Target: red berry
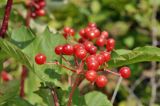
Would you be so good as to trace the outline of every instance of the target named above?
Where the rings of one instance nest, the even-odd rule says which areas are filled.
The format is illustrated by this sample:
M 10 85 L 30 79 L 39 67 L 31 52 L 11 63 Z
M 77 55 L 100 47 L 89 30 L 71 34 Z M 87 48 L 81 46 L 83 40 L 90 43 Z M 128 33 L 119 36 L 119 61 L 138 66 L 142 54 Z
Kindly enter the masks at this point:
M 86 33 L 87 37 L 88 38 L 92 40 L 97 37 L 96 32 L 95 34 L 94 30 L 92 30 Z
M 59 55 L 63 53 L 63 46 L 61 45 L 60 45 L 55 48 L 55 52 L 58 56 Z
M 44 16 L 45 14 L 45 10 L 43 9 L 38 9 L 40 10 L 36 10 L 36 15 L 39 16 Z
M 96 23 L 90 23 L 92 22 L 88 23 L 88 27 L 97 27 Z
M 103 55 L 99 54 L 97 55 L 96 56 L 98 61 L 101 66 L 105 61 L 105 57 Z
M 108 52 L 112 51 L 114 49 L 115 45 L 115 40 L 111 38 L 107 40 L 106 48 Z
M 97 47 L 93 45 L 93 46 L 90 47 L 88 51 L 90 54 L 96 54 L 97 48 Z
M 90 61 L 92 62 L 87 63 L 88 70 L 97 70 L 99 66 L 99 65 L 98 61 Z
M 100 30 L 99 29 L 95 29 L 93 30 L 95 34 L 95 37 L 99 37 L 100 35 Z
M 2 71 L 1 73 L 1 77 L 3 81 L 8 81 L 12 79 L 12 76 L 5 71 Z
M 94 82 L 96 80 L 97 76 L 97 75 L 96 71 L 92 70 L 90 70 L 86 72 L 85 75 L 86 79 L 91 82 Z
M 111 53 L 104 51 L 99 54 L 102 54 L 104 56 L 105 62 L 108 62 L 111 58 L 110 54 Z
M 76 44 L 72 47 L 74 48 L 74 52 L 78 49 L 85 49 L 84 45 L 80 44 Z
M 91 30 L 91 28 L 89 27 L 87 27 L 83 30 L 85 30 L 85 34 L 89 33 Z
M 84 49 L 77 49 L 75 53 L 75 56 L 80 59 L 82 59 L 86 57 L 87 51 Z
M 97 59 L 96 55 L 91 55 L 86 58 L 86 63 L 89 63 L 93 61 L 97 61 Z
M 72 28 L 69 27 L 64 27 L 63 30 L 64 33 L 69 33 L 70 29 Z
M 84 46 L 87 51 L 91 50 L 90 49 L 93 45 L 93 43 L 91 42 L 87 41 L 83 43 Z
M 81 29 L 79 32 L 79 35 L 84 38 L 86 38 L 85 33 L 85 29 Z
M 37 16 L 35 12 L 32 12 L 31 15 L 32 18 L 36 18 Z
M 108 81 L 107 78 L 103 75 L 101 75 L 97 77 L 96 81 L 96 85 L 101 88 L 106 86 L 106 85 Z
M 69 35 L 74 36 L 75 34 L 74 28 L 73 30 L 72 27 L 69 31 Z
M 41 8 L 45 7 L 46 3 L 45 1 L 40 1 L 38 4 L 40 7 Z
M 107 31 L 103 31 L 101 34 L 101 37 L 104 38 L 108 38 L 109 35 Z
M 74 51 L 73 46 L 68 44 L 67 44 L 63 46 L 63 54 L 68 55 L 72 55 Z
M 45 63 L 46 61 L 46 56 L 44 54 L 40 53 L 36 55 L 35 58 L 35 62 L 40 65 Z
M 130 68 L 128 67 L 123 67 L 121 68 L 120 68 L 119 72 L 122 77 L 125 78 L 129 78 L 131 74 Z
M 97 37 L 96 44 L 96 45 L 100 46 L 104 46 L 105 42 L 105 39 L 101 37 L 99 37 L 98 39 Z

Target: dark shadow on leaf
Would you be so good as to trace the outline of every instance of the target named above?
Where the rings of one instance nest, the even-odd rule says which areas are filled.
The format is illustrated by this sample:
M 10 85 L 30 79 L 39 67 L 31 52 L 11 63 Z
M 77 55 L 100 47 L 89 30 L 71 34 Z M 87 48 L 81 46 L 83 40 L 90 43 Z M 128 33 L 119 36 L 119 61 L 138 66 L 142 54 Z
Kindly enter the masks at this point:
M 23 49 L 27 46 L 32 42 L 33 42 L 34 39 L 32 39 L 27 41 L 19 42 L 12 39 L 11 38 L 11 42 L 20 48 Z
M 45 69 L 44 73 L 46 74 L 51 78 L 56 79 L 60 79 L 61 77 L 61 75 L 55 72 L 55 69 L 48 68 L 46 69 Z

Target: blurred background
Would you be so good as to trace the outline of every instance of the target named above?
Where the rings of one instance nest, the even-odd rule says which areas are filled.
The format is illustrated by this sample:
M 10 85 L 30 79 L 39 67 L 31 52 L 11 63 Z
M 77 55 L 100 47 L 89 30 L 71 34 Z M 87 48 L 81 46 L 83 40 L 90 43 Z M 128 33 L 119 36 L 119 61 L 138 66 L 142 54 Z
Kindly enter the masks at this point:
M 81 28 L 86 26 L 88 22 L 95 22 L 101 30 L 108 30 L 110 37 L 116 38 L 116 49 L 133 49 L 140 46 L 144 46 L 148 45 L 159 46 L 160 44 L 159 40 L 160 38 L 160 0 L 46 0 L 47 4 L 46 9 L 46 16 L 38 18 L 34 20 L 31 20 L 31 28 L 37 33 L 41 33 L 47 25 L 51 31 L 61 30 L 65 26 L 70 26 L 74 28 L 78 31 Z M 123 80 L 123 84 L 121 86 L 116 99 L 114 106 L 160 106 L 160 67 L 159 63 L 151 62 L 153 63 L 145 62 L 146 63 L 131 64 L 130 67 L 132 71 L 132 77 L 128 80 Z M 25 22 L 24 17 L 26 13 L 26 9 L 24 0 L 14 0 L 13 12 L 11 14 L 12 17 L 10 23 L 10 29 L 18 27 L 26 23 Z M 108 84 L 107 89 L 107 94 L 109 98 L 112 94 L 116 84 L 116 79 L 111 77 L 112 81 Z M 12 70 L 17 70 L 17 65 L 15 60 L 11 59 L 11 63 L 15 64 L 10 64 L 5 67 L 8 72 Z M 6 0 L 1 0 L 0 7 L 0 21 L 3 16 L 4 7 Z

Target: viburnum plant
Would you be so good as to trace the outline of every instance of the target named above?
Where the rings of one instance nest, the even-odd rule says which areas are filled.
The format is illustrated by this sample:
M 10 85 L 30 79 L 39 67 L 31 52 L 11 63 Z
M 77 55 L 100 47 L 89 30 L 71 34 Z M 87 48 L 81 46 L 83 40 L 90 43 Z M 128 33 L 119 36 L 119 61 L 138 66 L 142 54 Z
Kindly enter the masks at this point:
M 111 38 L 107 31 L 102 31 L 95 23 L 91 22 L 84 28 L 79 30 L 77 33 L 76 30 L 70 27 L 65 27 L 61 32 L 52 33 L 47 27 L 43 33 L 36 35 L 30 28 L 30 20 L 46 14 L 44 8 L 46 4 L 45 0 L 32 0 L 26 3 L 27 14 L 24 19 L 26 22 L 26 26 L 22 26 L 16 29 L 12 29 L 6 33 L 8 27 L 8 23 L 12 5 L 13 0 L 8 0 L 7 3 L 3 20 L 0 31 L 0 67 L 1 71 L 0 94 L 0 105 L 5 106 L 112 106 L 114 102 L 120 85 L 123 79 L 126 80 L 131 77 L 131 70 L 127 65 L 136 63 L 140 62 L 151 61 L 160 61 L 160 49 L 156 47 L 148 46 L 142 47 L 138 47 L 132 50 L 116 49 L 116 43 L 115 39 Z M 6 60 L 8 62 L 11 57 L 18 61 L 19 68 L 21 73 L 20 77 L 15 77 L 4 69 Z M 117 77 L 118 81 L 112 96 L 104 93 L 107 89 L 107 84 L 111 81 L 108 75 L 112 75 Z
M 76 88 L 80 84 L 79 77 L 82 76 L 92 84 L 96 83 L 95 84 L 97 87 L 102 88 L 106 86 L 108 82 L 107 76 L 102 72 L 105 72 L 110 73 L 117 76 L 121 78 L 129 78 L 131 74 L 130 68 L 128 67 L 121 67 L 118 73 L 109 70 L 106 64 L 110 61 L 111 57 L 111 53 L 115 46 L 115 41 L 113 38 L 109 38 L 109 35 L 107 31 L 100 31 L 95 23 L 89 23 L 87 27 L 79 31 L 80 38 L 76 40 L 76 39 L 73 38 L 72 40 L 73 41 L 66 44 L 57 45 L 55 48 L 54 52 L 61 57 L 63 61 L 67 62 L 67 66 L 62 64 L 57 61 L 51 62 L 47 62 L 46 59 L 46 55 L 42 53 L 38 53 L 35 57 L 35 62 L 39 65 L 47 64 L 52 65 L 61 65 L 59 66 L 73 72 L 73 77 L 76 76 L 76 80 L 75 80 L 74 84 L 71 84 L 72 89 L 70 94 L 69 95 L 69 99 L 67 105 L 67 106 L 71 106 L 72 102 L 72 97 L 74 92 Z M 70 37 L 74 37 L 75 35 L 75 31 L 74 29 L 69 27 L 65 27 L 63 30 L 63 36 L 67 39 Z M 74 58 L 73 64 L 70 63 L 64 56 L 69 56 Z M 117 88 L 112 99 L 112 103 L 114 102 L 115 96 L 117 92 Z

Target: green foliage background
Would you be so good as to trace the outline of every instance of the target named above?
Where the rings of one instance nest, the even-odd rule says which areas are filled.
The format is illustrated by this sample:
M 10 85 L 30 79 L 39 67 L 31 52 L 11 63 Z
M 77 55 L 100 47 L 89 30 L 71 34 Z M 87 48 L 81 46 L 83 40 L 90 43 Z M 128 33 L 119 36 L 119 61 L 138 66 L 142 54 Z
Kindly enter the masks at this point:
M 77 31 L 81 28 L 86 26 L 88 22 L 97 22 L 98 27 L 109 32 L 110 36 L 116 39 L 116 47 L 117 51 L 114 51 L 114 57 L 109 64 L 110 67 L 118 67 L 122 65 L 126 65 L 131 64 L 132 76 L 129 80 L 124 80 L 117 97 L 114 106 L 137 106 L 140 100 L 143 106 L 148 106 L 151 95 L 150 77 L 152 77 L 151 66 L 149 62 L 143 62 L 145 61 L 159 61 L 160 59 L 159 48 L 153 48 L 147 45 L 152 45 L 152 28 L 156 28 L 156 36 L 159 41 L 160 37 L 160 0 L 47 0 L 47 4 L 46 8 L 47 14 L 45 17 L 38 18 L 31 21 L 31 31 L 21 26 L 25 25 L 25 12 L 26 14 L 25 0 L 14 0 L 13 10 L 12 10 L 10 23 L 9 24 L 9 29 L 7 33 L 9 37 L 7 40 L 0 40 L 0 47 L 5 50 L 0 52 L 0 65 L 7 57 L 13 57 L 17 59 L 10 58 L 9 61 L 13 63 L 4 68 L 15 77 L 15 79 L 19 80 L 20 73 L 22 68 L 20 64 L 25 64 L 33 72 L 30 72 L 26 82 L 26 96 L 25 100 L 21 100 L 17 95 L 18 94 L 17 85 L 20 83 L 16 80 L 13 85 L 8 86 L 8 88 L 15 86 L 14 91 L 10 91 L 14 95 L 10 95 L 5 97 L 0 95 L 0 106 L 2 102 L 3 106 L 11 106 L 10 103 L 14 106 L 30 106 L 34 105 L 39 106 L 50 106 L 52 100 L 47 90 L 43 88 L 43 84 L 39 82 L 43 82 L 49 81 L 49 85 L 56 86 L 60 87 L 59 94 L 62 94 L 64 98 L 61 98 L 64 103 L 60 103 L 65 106 L 66 100 L 65 96 L 67 97 L 69 89 L 68 85 L 64 81 L 62 85 L 62 83 L 58 81 L 61 75 L 67 76 L 72 73 L 66 73 L 66 70 L 62 70 L 57 73 L 58 67 L 54 68 L 49 66 L 39 67 L 34 64 L 34 55 L 38 52 L 43 52 L 47 54 L 47 56 L 52 57 L 49 61 L 55 60 L 59 60 L 61 58 L 55 56 L 53 49 L 54 46 L 65 41 L 59 34 L 52 34 L 57 31 L 61 31 L 64 26 L 70 26 L 76 29 Z M 89 105 L 90 98 L 95 95 L 99 95 L 94 101 L 98 98 L 104 98 L 104 95 L 99 92 L 92 91 L 94 93 L 85 95 L 86 96 L 78 100 L 85 101 L 88 106 L 93 106 L 94 103 Z M 117 78 L 112 78 L 112 76 L 107 76 L 112 80 L 105 89 L 107 93 L 108 98 L 110 99 L 116 83 Z M 144 77 L 142 81 L 133 91 L 136 96 L 135 98 L 130 90 L 131 85 L 136 82 L 140 77 Z M 5 2 L 6 4 L 6 0 L 0 0 L 0 22 L 3 17 Z M 160 95 L 160 89 L 158 86 L 156 100 L 154 106 L 160 106 Z M 158 68 L 156 72 L 157 82 L 160 81 L 160 71 Z M 106 97 L 99 106 L 103 106 L 108 101 Z M 155 7 L 158 8 L 156 12 L 156 17 L 152 18 L 155 11 Z M 74 100 L 75 106 L 79 106 L 79 102 L 75 101 Z M 0 91 L 3 86 L 7 86 L 0 84 Z M 104 92 L 104 89 L 98 91 Z M 77 90 L 76 94 L 79 94 L 79 91 Z M 4 101 L 9 99 L 8 103 Z M 132 52 L 131 49 L 135 49 Z M 136 63 L 138 62 L 142 62 L 144 63 Z M 46 73 L 48 72 L 54 72 L 52 73 Z M 48 26 L 48 29 L 45 28 Z M 0 68 L 2 68 L 1 64 Z M 49 32 L 52 31 L 53 33 Z M 41 91 L 43 94 L 42 96 Z

